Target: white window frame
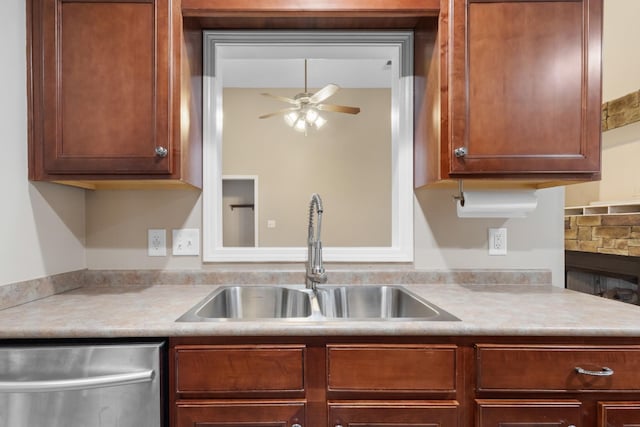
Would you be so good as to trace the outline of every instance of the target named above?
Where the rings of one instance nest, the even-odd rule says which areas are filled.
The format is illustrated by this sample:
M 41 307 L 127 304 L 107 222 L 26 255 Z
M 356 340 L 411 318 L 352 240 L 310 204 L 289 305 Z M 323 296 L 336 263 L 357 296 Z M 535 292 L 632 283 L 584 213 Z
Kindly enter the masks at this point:
M 203 262 L 301 262 L 307 259 L 307 247 L 222 247 L 222 79 L 220 63 L 227 55 L 235 55 L 233 47 L 258 45 L 265 50 L 269 45 L 278 46 L 285 44 L 305 48 L 325 48 L 328 55 L 364 55 L 368 47 L 383 47 L 385 55 L 391 54 L 393 75 L 391 131 L 392 135 L 392 238 L 391 246 L 377 247 L 323 247 L 323 256 L 325 262 L 413 262 L 413 37 L 412 32 L 336 32 L 282 31 L 257 32 L 253 31 L 205 31 L 203 35 L 204 48 L 203 99 Z M 363 215 L 367 211 L 363 205 Z

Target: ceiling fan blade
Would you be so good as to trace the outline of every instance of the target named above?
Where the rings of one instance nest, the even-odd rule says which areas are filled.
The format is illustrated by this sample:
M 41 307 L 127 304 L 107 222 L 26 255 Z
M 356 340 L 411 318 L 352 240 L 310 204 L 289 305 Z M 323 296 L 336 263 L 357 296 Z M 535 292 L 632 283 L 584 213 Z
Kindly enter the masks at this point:
M 341 88 L 337 85 L 333 84 L 329 84 L 319 90 L 310 97 L 309 100 L 310 103 L 319 103 L 323 101 L 331 96 L 337 92 Z
M 325 111 L 344 113 L 353 114 L 357 114 L 361 111 L 359 107 L 354 107 L 338 105 L 326 104 L 319 104 L 315 106 L 320 110 Z
M 299 105 L 299 101 L 298 101 L 294 99 L 268 93 L 261 93 L 261 95 L 269 97 L 285 102 L 296 105 Z
M 262 119 L 263 119 L 278 115 L 283 115 L 289 112 L 299 110 L 299 108 L 295 107 L 291 107 L 293 108 L 288 108 L 279 110 L 274 112 L 262 115 L 257 118 Z

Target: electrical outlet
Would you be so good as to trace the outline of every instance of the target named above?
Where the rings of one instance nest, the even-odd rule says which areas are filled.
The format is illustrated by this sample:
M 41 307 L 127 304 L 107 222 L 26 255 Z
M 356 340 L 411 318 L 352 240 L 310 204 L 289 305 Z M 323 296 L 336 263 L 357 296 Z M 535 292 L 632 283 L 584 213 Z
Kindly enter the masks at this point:
M 199 229 L 173 229 L 172 254 L 178 256 L 182 256 L 199 255 L 200 251 L 199 234 Z
M 166 229 L 148 229 L 148 256 L 167 256 L 166 243 Z
M 489 240 L 489 255 L 507 255 L 507 228 L 488 228 Z

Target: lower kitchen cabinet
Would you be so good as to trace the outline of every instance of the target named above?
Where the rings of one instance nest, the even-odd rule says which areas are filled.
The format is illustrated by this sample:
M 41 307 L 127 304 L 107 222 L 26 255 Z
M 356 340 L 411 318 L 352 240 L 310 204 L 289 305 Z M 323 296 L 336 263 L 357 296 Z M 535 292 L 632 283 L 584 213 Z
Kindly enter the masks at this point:
M 262 427 L 286 427 L 298 425 L 305 426 L 305 402 L 289 401 L 278 402 L 270 401 L 217 401 L 197 400 L 199 401 L 177 402 L 176 406 L 175 427 L 203 427 L 207 426 L 226 427 L 245 427 L 258 425 Z
M 170 339 L 169 380 L 172 427 L 248 426 L 273 427 L 545 427 L 640 427 L 640 346 L 637 338 L 537 337 L 497 337 L 486 343 L 479 337 L 183 337 Z
M 517 426 L 538 427 L 573 427 L 581 425 L 582 411 L 580 402 L 575 400 L 544 401 L 528 400 L 478 400 L 477 405 L 477 427 L 513 427 Z
M 632 402 L 598 402 L 598 427 L 637 427 L 640 423 L 640 401 L 636 401 Z
M 329 426 L 355 427 L 366 426 L 407 427 L 413 426 L 446 427 L 458 425 L 458 403 L 454 401 L 421 401 L 394 402 L 362 401 L 364 402 L 329 402 L 328 409 Z

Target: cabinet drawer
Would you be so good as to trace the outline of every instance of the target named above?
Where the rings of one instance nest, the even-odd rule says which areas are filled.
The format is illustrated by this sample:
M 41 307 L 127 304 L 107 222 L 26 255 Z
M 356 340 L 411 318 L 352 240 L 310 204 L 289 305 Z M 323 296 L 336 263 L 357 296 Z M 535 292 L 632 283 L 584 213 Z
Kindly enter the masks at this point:
M 327 347 L 328 379 L 328 390 L 333 391 L 355 391 L 406 392 L 427 391 L 450 392 L 455 390 L 456 346 L 374 345 L 353 346 L 349 345 L 331 345 Z
M 478 389 L 482 391 L 498 390 L 574 391 L 579 390 L 640 390 L 640 346 L 513 346 L 477 345 L 478 374 Z M 579 367 L 588 372 L 577 372 Z
M 629 426 L 627 427 L 637 426 L 640 422 L 640 402 L 634 401 L 608 402 L 598 402 L 598 426 L 607 427 L 620 427 Z
M 286 346 L 176 346 L 176 392 L 181 393 L 193 393 L 220 392 L 249 394 L 253 392 L 304 392 L 304 365 L 305 347 L 294 345 Z
M 410 426 L 417 427 L 437 426 L 448 427 L 457 426 L 459 414 L 457 401 L 450 400 L 414 401 L 381 401 L 361 401 L 353 402 L 345 401 L 328 403 L 329 426 L 347 426 L 406 427 Z
M 569 427 L 581 425 L 582 411 L 581 403 L 576 400 L 476 400 L 477 427 L 493 427 L 497 426 L 510 427 Z

